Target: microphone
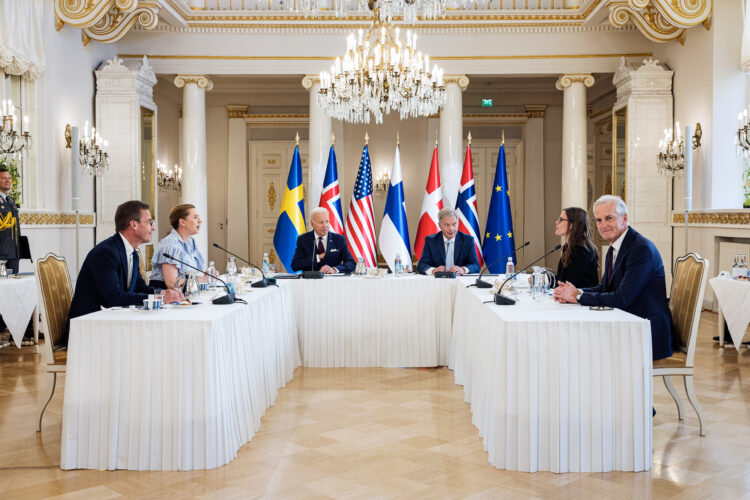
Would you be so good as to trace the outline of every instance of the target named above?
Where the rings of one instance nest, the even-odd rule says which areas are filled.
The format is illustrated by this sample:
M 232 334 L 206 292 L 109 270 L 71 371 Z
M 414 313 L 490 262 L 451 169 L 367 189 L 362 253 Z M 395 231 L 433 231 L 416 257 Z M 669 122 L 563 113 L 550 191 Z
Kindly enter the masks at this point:
M 563 246 L 559 244 L 539 258 L 535 260 L 531 263 L 518 272 L 509 277 L 505 279 L 497 293 L 495 295 L 495 304 L 500 305 L 512 305 L 516 303 L 515 299 L 506 296 L 501 293 L 503 288 L 507 282 L 539 261 L 543 259 L 554 252 L 560 249 Z
M 506 259 L 513 253 L 517 252 L 530 244 L 529 240 L 514 250 L 515 251 L 510 252 L 489 264 L 485 264 L 485 270 L 489 271 L 489 267 L 490 267 Z M 481 271 L 474 285 L 478 288 L 492 288 L 493 285 L 481 279 L 484 271 Z M 467 285 L 470 287 L 471 285 Z
M 230 288 L 225 281 L 217 277 L 214 277 L 223 283 L 227 290 L 227 295 L 213 299 L 212 303 L 217 305 L 230 304 L 234 303 L 235 297 L 234 293 L 230 293 Z M 198 271 L 206 275 L 206 272 L 179 259 L 178 259 L 167 253 L 162 254 L 167 258 L 173 260 L 193 269 Z
M 263 270 L 254 264 L 243 258 L 222 247 L 215 243 L 213 243 L 213 246 L 229 254 L 254 267 L 260 271 L 262 276 L 262 279 L 251 284 L 251 287 L 256 288 L 262 288 L 266 287 L 270 285 L 276 285 L 276 281 L 275 278 L 267 278 L 263 272 Z

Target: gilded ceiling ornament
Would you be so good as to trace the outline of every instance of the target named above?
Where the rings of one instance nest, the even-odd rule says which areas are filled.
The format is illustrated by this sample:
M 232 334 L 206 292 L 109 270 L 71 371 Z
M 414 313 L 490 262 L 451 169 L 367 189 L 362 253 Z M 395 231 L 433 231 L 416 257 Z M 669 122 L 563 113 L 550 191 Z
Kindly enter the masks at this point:
M 55 0 L 54 7 L 57 18 L 60 22 L 68 24 L 74 27 L 85 28 L 95 25 L 113 8 L 127 13 L 135 9 L 139 0 Z
M 128 11 L 125 11 L 116 6 L 111 9 L 106 13 L 94 24 L 88 27 L 83 28 L 82 32 L 91 40 L 103 43 L 113 43 L 120 39 L 137 23 L 146 29 L 152 29 L 158 24 L 158 19 L 159 5 L 155 3 L 139 2 L 137 7 Z
M 708 19 L 712 11 L 712 0 L 623 0 L 611 2 L 609 6 L 610 11 L 609 20 L 612 25 L 618 27 L 624 27 L 630 20 L 645 37 L 654 42 L 661 43 L 676 39 L 684 44 L 684 30 L 702 23 L 708 30 L 710 26 Z

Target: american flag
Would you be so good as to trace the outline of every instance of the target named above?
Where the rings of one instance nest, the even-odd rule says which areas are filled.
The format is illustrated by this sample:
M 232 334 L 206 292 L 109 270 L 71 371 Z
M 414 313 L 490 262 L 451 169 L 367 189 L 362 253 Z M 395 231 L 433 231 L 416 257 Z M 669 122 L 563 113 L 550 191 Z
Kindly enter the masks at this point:
M 367 145 L 364 145 L 362 156 L 346 221 L 346 234 L 348 247 L 352 255 L 356 258 L 363 258 L 366 267 L 376 267 L 376 245 L 372 189 L 372 178 L 371 165 Z

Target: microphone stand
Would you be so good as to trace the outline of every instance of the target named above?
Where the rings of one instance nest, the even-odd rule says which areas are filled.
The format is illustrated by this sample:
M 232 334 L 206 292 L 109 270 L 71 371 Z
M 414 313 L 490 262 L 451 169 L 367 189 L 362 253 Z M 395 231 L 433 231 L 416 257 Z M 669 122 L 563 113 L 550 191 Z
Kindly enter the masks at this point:
M 527 246 L 531 243 L 527 241 L 512 252 L 510 252 L 491 263 L 485 265 L 485 270 L 489 270 L 489 266 L 490 267 L 496 264 L 509 257 L 513 253 L 515 253 Z M 484 270 L 479 275 L 474 284 L 467 285 L 467 288 L 472 286 L 476 286 L 478 288 L 492 288 L 492 284 L 481 280 Z
M 230 288 L 225 281 L 215 275 L 214 277 L 223 283 L 227 290 L 227 295 L 213 299 L 212 302 L 214 304 L 221 305 L 230 304 L 234 303 L 235 299 L 235 294 L 230 291 Z M 167 258 L 173 260 L 193 269 L 198 271 L 208 276 L 206 272 L 200 269 L 185 262 L 174 257 L 167 253 L 162 254 Z
M 502 290 L 506 283 L 538 262 L 559 249 L 563 246 L 559 244 L 539 258 L 535 260 L 520 271 L 516 273 L 505 279 L 497 293 L 495 295 L 494 300 L 496 305 L 514 305 L 517 301 L 510 297 L 501 294 Z
M 262 279 L 251 284 L 251 287 L 256 288 L 263 288 L 272 285 L 278 286 L 275 278 L 266 278 L 266 277 L 262 269 L 254 264 L 243 258 L 222 247 L 215 243 L 213 243 L 213 246 L 242 261 L 252 266 L 260 271 L 262 276 Z

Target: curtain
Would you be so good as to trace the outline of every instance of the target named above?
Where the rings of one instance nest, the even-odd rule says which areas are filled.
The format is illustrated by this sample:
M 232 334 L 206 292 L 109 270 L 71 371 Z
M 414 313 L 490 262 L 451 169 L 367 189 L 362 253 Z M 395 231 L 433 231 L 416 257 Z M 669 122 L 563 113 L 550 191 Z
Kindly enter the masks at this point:
M 21 75 L 28 80 L 35 80 L 45 71 L 45 62 L 42 35 L 42 28 L 45 21 L 44 9 L 49 7 L 44 0 L 0 0 L 0 67 L 6 74 Z

